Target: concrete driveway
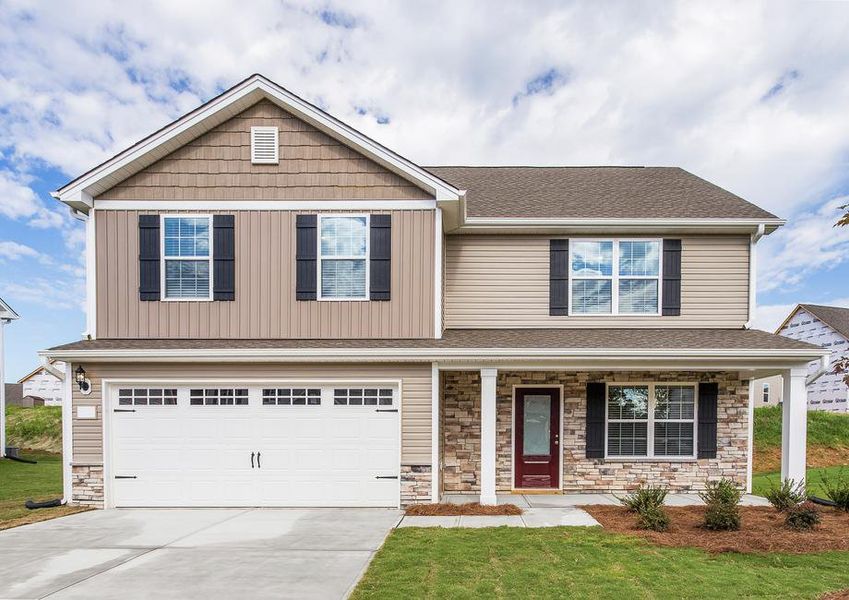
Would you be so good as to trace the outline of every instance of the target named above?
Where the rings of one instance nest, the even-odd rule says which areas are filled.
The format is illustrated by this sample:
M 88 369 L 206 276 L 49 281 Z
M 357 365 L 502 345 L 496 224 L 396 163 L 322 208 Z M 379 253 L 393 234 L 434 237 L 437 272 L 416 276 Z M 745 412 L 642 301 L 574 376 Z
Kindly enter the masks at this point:
M 144 598 L 168 599 L 343 598 L 348 595 L 385 537 L 401 518 L 401 511 L 378 509 L 123 509 L 83 513 L 0 532 L 0 599 L 49 599 Z

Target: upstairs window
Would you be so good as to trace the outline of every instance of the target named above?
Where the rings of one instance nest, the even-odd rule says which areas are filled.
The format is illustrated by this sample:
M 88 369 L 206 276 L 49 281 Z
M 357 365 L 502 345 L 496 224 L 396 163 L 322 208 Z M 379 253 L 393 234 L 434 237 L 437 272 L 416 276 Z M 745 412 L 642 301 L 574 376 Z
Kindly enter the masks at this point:
M 212 287 L 211 282 L 211 216 L 194 216 L 188 217 L 162 216 L 164 233 L 162 247 L 164 266 L 162 270 L 164 299 L 169 300 L 210 300 Z
M 660 315 L 660 240 L 583 240 L 577 239 L 570 242 L 570 315 Z
M 368 216 L 323 216 L 319 217 L 319 235 L 318 264 L 320 284 L 319 300 L 364 300 L 368 298 L 367 272 L 368 256 Z

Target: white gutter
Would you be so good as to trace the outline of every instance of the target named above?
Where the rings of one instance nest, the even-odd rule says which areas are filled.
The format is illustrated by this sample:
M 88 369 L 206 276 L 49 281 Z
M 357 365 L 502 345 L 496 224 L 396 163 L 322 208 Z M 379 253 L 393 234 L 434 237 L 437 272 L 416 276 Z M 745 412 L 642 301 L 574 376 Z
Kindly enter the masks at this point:
M 831 363 L 830 353 L 827 355 L 825 355 L 820 358 L 820 366 L 818 370 L 814 373 L 809 375 L 806 379 L 806 386 L 811 384 L 827 373 L 831 372 L 832 368 Z
M 508 348 L 321 348 L 312 349 L 296 348 L 227 348 L 205 349 L 177 348 L 173 349 L 100 349 L 92 350 L 78 349 L 43 351 L 38 354 L 57 360 L 78 362 L 88 360 L 105 360 L 114 361 L 129 360 L 150 361 L 165 360 L 179 362 L 219 361 L 223 362 L 246 361 L 320 360 L 325 361 L 392 361 L 431 362 L 435 360 L 514 359 L 540 359 L 599 358 L 612 360 L 635 359 L 782 359 L 816 360 L 830 353 L 821 349 L 746 349 L 736 350 L 714 349 L 656 349 Z
M 745 329 L 751 329 L 756 313 L 757 307 L 757 289 L 756 285 L 757 279 L 757 250 L 756 245 L 765 233 L 765 224 L 760 224 L 755 233 L 751 235 L 750 241 L 749 264 L 749 294 L 748 319 L 744 326 Z
M 620 226 L 652 228 L 660 226 L 679 227 L 699 227 L 710 226 L 716 228 L 731 228 L 748 227 L 759 230 L 762 236 L 767 226 L 775 228 L 782 226 L 787 222 L 783 219 L 739 219 L 717 218 L 596 218 L 591 219 L 583 218 L 570 219 L 556 218 L 501 218 L 479 217 L 465 217 L 462 228 L 493 227 L 568 227 L 572 226 L 581 227 L 615 227 Z

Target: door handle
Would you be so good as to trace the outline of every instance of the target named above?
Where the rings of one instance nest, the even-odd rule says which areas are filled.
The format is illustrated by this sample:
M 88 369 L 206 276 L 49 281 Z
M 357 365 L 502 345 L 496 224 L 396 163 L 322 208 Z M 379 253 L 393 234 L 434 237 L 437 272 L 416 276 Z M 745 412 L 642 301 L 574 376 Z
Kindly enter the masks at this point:
M 260 458 L 261 454 L 260 452 L 257 452 L 256 456 L 257 462 L 257 468 L 261 468 Z
M 253 470 L 254 466 L 254 457 L 255 453 L 253 451 L 251 454 L 251 467 Z

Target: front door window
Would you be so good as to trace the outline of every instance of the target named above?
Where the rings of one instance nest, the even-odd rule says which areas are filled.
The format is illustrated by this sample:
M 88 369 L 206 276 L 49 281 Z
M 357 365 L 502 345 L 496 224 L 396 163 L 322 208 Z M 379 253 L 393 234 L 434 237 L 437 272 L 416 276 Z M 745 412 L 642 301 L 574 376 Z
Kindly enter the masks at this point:
M 551 397 L 547 395 L 526 395 L 524 399 L 524 421 L 523 454 L 528 456 L 550 455 L 551 421 Z

